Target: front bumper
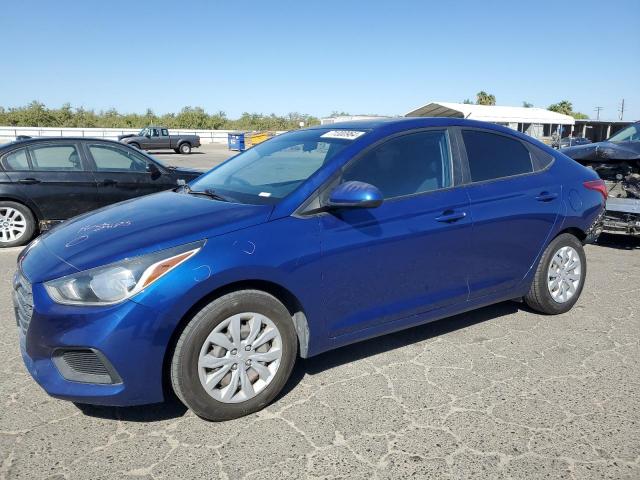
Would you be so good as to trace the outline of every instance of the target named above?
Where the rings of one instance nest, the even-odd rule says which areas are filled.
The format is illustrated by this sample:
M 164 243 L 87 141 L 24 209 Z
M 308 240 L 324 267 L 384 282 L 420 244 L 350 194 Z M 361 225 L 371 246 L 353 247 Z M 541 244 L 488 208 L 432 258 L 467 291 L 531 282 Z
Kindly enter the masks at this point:
M 51 301 L 41 283 L 32 286 L 33 298 L 33 312 L 27 329 L 20 329 L 20 344 L 23 360 L 30 374 L 49 395 L 74 402 L 118 406 L 125 406 L 161 402 L 163 398 L 163 363 L 166 341 L 163 337 L 163 329 L 157 327 L 162 315 L 150 308 L 131 301 L 108 307 L 79 307 L 59 305 Z M 78 376 L 62 368 L 61 352 L 93 352 L 106 368 L 108 375 Z M 75 356 L 76 365 L 87 369 L 87 363 Z

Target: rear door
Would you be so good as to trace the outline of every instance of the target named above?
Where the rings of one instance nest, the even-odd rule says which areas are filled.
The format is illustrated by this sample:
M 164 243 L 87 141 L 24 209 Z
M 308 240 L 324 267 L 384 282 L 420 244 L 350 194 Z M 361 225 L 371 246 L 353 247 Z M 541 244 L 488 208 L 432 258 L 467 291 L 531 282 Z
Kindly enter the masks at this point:
M 471 236 L 472 270 L 470 281 L 470 299 L 509 291 L 519 284 L 533 265 L 546 243 L 560 212 L 561 202 L 561 183 L 545 169 L 537 171 L 536 148 L 512 136 L 482 129 L 462 129 L 461 133 L 464 143 L 470 182 L 466 189 L 469 196 L 473 227 Z
M 86 142 L 85 147 L 95 179 L 97 183 L 98 201 L 101 206 L 108 205 L 132 198 L 174 188 L 176 183 L 173 177 L 166 170 L 132 148 L 111 143 L 101 142 Z
M 33 202 L 40 211 L 44 220 L 64 220 L 96 208 L 96 199 L 97 190 L 94 178 L 87 169 L 85 160 L 82 155 L 78 142 L 74 141 L 36 142 L 16 152 L 20 157 L 8 161 L 12 169 L 5 167 L 6 173 L 15 184 L 19 185 L 21 192 Z
M 453 178 L 453 158 L 447 129 L 434 129 L 396 136 L 375 147 L 348 165 L 339 181 L 362 181 L 379 187 L 386 199 L 378 208 L 337 210 L 320 215 L 323 274 L 323 293 L 330 336 L 335 337 L 457 303 L 464 303 L 468 298 L 467 276 L 467 258 L 471 226 L 465 187 L 456 187 Z

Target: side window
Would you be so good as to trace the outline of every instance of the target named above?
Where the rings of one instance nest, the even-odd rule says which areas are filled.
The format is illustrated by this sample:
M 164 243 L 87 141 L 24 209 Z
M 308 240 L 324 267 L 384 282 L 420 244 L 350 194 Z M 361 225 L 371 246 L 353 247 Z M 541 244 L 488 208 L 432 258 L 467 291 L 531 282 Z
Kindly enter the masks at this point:
M 169 134 L 168 135 L 168 130 L 166 129 L 162 129 L 161 132 L 162 136 L 168 136 Z
M 520 141 L 505 136 L 477 130 L 463 130 L 462 132 L 468 159 L 471 177 L 473 182 L 495 179 L 533 172 L 531 156 L 528 150 Z
M 30 170 L 27 156 L 25 147 L 21 149 L 16 150 L 5 155 L 2 159 L 1 163 L 5 171 L 26 171 Z
M 147 172 L 147 164 L 146 160 L 130 151 L 109 145 L 92 144 L 94 145 L 89 145 L 89 149 L 96 165 L 97 171 L 118 172 Z
M 528 145 L 533 154 L 534 169 L 537 171 L 543 170 L 549 166 L 555 160 L 554 156 L 546 152 L 540 148 L 534 145 Z
M 159 137 L 159 129 L 155 128 L 153 129 L 152 130 L 152 136 L 155 137 Z
M 451 156 L 447 132 L 443 130 L 414 133 L 401 136 L 390 140 L 372 150 L 347 167 L 343 175 L 342 181 L 362 181 L 373 185 L 380 189 L 385 198 L 389 198 L 431 191 L 451 186 Z
M 29 150 L 31 157 L 33 169 L 39 171 L 82 171 L 83 169 L 80 156 L 75 145 L 63 145 L 57 144 L 55 145 L 31 146 Z

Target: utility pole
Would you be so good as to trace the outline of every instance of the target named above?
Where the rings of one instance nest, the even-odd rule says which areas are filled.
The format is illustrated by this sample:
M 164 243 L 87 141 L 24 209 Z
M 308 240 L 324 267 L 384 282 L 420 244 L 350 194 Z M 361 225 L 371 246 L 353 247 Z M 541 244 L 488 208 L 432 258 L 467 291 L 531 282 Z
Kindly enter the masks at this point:
M 624 97 L 621 102 L 621 105 L 619 109 L 620 115 L 619 114 L 619 118 L 622 122 L 623 119 L 625 103 Z
M 594 108 L 595 112 L 596 110 L 597 116 L 596 120 L 599 120 L 600 111 L 603 110 L 603 107 L 598 106 Z

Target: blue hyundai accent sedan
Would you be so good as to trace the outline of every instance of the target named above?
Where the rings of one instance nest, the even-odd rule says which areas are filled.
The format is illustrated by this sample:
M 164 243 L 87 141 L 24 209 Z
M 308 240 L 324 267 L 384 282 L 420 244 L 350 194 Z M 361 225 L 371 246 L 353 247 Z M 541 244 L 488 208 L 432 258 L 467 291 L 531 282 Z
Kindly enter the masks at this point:
M 459 119 L 414 118 L 332 124 L 283 134 L 234 157 L 184 187 L 121 203 L 71 220 L 31 243 L 19 257 L 13 295 L 23 358 L 30 373 L 50 395 L 75 402 L 123 406 L 163 401 L 167 386 L 197 415 L 213 420 L 226 420 L 254 412 L 270 403 L 286 383 L 297 356 L 305 358 L 352 343 L 502 301 L 522 298 L 532 309 L 549 315 L 567 312 L 579 298 L 587 275 L 583 244 L 596 236 L 607 190 L 596 174 L 530 137 L 496 125 Z

